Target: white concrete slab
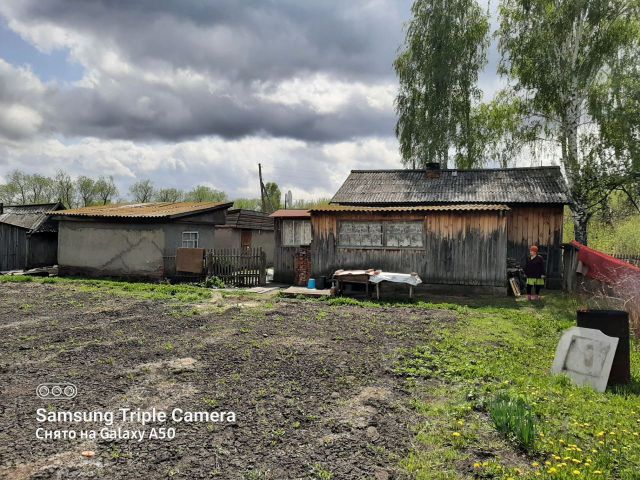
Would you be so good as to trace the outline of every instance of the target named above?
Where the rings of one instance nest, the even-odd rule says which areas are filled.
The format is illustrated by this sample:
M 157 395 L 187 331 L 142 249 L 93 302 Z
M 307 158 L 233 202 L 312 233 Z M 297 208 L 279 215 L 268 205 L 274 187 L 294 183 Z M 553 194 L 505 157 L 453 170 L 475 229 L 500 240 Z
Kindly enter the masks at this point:
M 555 374 L 567 374 L 577 386 L 590 385 L 599 392 L 605 391 L 619 338 L 607 336 L 599 330 L 577 327 L 573 327 L 564 332 L 559 342 L 551 371 Z

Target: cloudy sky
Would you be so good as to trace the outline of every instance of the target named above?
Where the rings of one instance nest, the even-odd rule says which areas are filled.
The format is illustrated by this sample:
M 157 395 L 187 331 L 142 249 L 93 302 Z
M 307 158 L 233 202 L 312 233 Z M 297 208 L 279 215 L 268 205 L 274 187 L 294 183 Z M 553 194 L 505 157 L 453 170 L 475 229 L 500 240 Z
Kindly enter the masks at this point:
M 391 65 L 403 38 L 403 26 L 410 16 L 411 0 L 128 0 L 1 0 L 0 5 L 0 179 L 14 168 L 50 175 L 61 167 L 73 175 L 113 175 L 123 193 L 136 178 L 150 178 L 159 186 L 188 189 L 202 183 L 225 191 L 232 197 L 258 197 L 257 164 L 261 161 L 266 178 L 293 192 L 294 199 L 331 196 L 352 168 L 400 168 L 393 105 L 397 82 Z M 490 96 L 501 83 L 495 76 L 495 47 L 491 48 L 489 64 L 480 84 Z

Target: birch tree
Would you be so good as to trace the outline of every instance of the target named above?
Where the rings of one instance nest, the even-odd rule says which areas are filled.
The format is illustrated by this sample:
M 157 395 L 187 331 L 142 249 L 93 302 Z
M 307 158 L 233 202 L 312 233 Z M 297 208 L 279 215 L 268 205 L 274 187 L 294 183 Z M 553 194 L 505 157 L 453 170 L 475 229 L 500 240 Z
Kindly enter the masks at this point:
M 446 168 L 450 150 L 454 151 L 456 163 L 474 163 L 479 150 L 475 144 L 473 106 L 480 98 L 481 92 L 477 86 L 478 74 L 486 63 L 489 26 L 488 17 L 475 0 L 416 0 L 411 8 L 413 16 L 408 25 L 404 47 L 393 64 L 399 79 L 399 91 L 396 101 L 396 111 L 398 115 L 396 130 L 404 163 L 416 167 L 422 166 L 426 163 L 437 162 Z
M 537 132 L 536 139 L 556 141 L 569 188 L 576 239 L 586 245 L 588 220 L 612 192 L 627 185 L 637 172 L 633 157 L 637 155 L 638 125 L 629 109 L 633 107 L 627 99 L 628 89 L 618 88 L 618 103 L 611 104 L 615 82 L 621 82 L 629 87 L 627 80 L 637 74 L 637 66 L 629 59 L 636 58 L 639 37 L 637 0 L 502 0 L 500 7 L 499 47 L 502 54 L 500 72 L 510 77 L 514 91 L 523 101 L 522 122 Z

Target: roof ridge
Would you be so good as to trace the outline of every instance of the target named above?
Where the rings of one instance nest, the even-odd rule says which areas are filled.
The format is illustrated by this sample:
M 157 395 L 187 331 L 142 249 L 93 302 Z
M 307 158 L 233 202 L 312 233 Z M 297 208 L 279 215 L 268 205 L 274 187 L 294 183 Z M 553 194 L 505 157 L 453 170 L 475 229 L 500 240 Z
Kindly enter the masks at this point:
M 524 167 L 511 167 L 489 168 L 483 168 L 461 169 L 451 168 L 435 170 L 421 169 L 352 169 L 350 173 L 375 173 L 412 172 L 444 171 L 449 172 L 455 171 L 458 172 L 468 172 L 491 171 L 502 171 L 525 170 L 536 170 L 557 169 L 561 169 L 561 167 L 557 165 L 550 165 L 546 166 Z

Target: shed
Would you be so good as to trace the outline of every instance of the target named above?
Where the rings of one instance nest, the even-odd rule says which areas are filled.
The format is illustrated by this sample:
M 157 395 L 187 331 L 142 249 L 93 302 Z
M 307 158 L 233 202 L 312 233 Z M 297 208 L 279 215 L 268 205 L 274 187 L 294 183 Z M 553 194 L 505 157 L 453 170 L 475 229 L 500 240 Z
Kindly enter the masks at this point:
M 561 249 L 564 205 L 568 202 L 567 188 L 559 167 L 497 169 L 353 170 L 328 206 L 311 210 L 312 238 L 312 276 L 329 275 L 337 268 L 378 268 L 405 272 L 416 271 L 426 283 L 499 286 L 505 285 L 507 264 L 523 264 L 531 244 L 539 245 L 541 253 L 547 264 L 548 286 L 559 287 L 561 283 Z
M 111 205 L 88 207 L 60 212 L 55 217 L 59 222 L 58 262 L 60 275 L 106 276 L 157 279 L 173 274 L 175 267 L 173 262 L 178 247 L 214 249 L 216 231 L 215 226 L 226 224 L 226 210 L 233 204 L 214 202 L 156 202 L 130 205 Z
M 245 209 L 229 209 L 227 213 L 225 224 L 216 226 L 216 232 L 214 244 L 214 248 L 219 249 L 235 249 L 248 250 L 254 248 L 262 248 L 266 256 L 267 264 L 273 265 L 275 244 L 274 237 L 274 219 L 266 213 Z
M 306 267 L 303 272 L 301 263 L 305 262 L 305 258 L 310 260 L 310 248 L 312 236 L 311 229 L 311 215 L 309 210 L 293 209 L 282 209 L 270 214 L 274 221 L 274 240 L 275 244 L 274 255 L 274 282 L 303 284 L 303 277 L 311 273 Z M 300 278 L 296 279 L 296 261 L 298 265 L 298 274 Z
M 65 209 L 61 203 L 53 203 L 18 205 L 0 205 L 0 271 L 24 269 L 53 265 L 57 264 L 58 223 L 49 218 L 49 213 Z

